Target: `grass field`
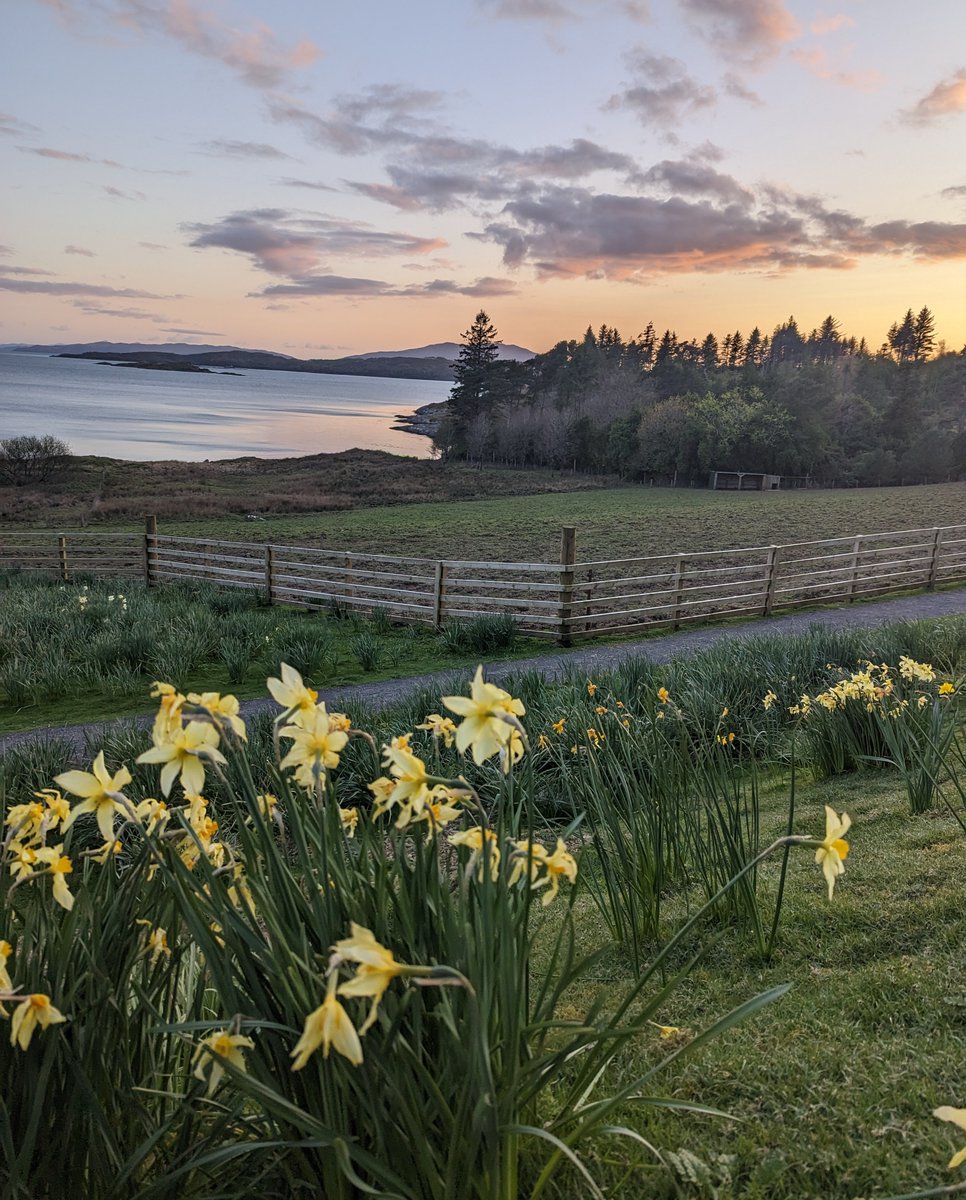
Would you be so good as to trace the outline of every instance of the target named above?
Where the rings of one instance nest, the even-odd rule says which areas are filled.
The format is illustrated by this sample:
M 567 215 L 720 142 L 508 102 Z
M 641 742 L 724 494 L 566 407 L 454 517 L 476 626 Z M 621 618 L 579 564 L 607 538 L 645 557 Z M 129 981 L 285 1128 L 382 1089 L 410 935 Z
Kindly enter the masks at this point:
M 426 504 L 408 504 L 252 521 L 240 520 L 163 520 L 160 532 L 251 541 L 287 541 L 325 547 L 422 556 L 519 561 L 557 561 L 561 526 L 576 525 L 578 560 L 643 556 L 673 552 L 738 548 L 959 523 L 966 520 L 966 482 L 918 487 L 753 493 L 631 487 Z

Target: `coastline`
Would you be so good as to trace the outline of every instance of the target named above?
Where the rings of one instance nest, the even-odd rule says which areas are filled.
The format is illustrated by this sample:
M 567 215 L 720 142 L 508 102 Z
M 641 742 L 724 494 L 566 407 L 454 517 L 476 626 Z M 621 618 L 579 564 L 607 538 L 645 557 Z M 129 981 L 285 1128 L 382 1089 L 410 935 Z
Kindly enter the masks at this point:
M 411 414 L 396 414 L 392 428 L 397 430 L 431 438 L 435 436 L 439 429 L 449 401 L 429 402 L 419 407 Z

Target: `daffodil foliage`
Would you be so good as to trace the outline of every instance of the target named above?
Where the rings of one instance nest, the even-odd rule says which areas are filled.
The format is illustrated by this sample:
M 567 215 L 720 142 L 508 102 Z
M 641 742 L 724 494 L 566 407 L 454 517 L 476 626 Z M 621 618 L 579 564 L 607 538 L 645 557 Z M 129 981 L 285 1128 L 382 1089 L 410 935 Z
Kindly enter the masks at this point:
M 704 906 L 622 984 L 596 983 L 602 955 L 626 951 L 624 944 L 579 952 L 573 917 L 593 868 L 607 851 L 606 829 L 581 811 L 551 830 L 538 818 L 525 704 L 477 672 L 466 695 L 448 695 L 418 726 L 434 747 L 424 758 L 405 729 L 383 742 L 331 711 L 288 665 L 267 685 L 278 706 L 270 789 L 255 786 L 246 729 L 234 697 L 156 684 L 157 715 L 138 764 L 157 773 L 155 795 L 132 799 L 129 767 L 98 754 L 90 766 L 62 771 L 45 790 L 5 803 L 0 878 L 0 1053 L 3 1174 L 12 1198 L 83 1196 L 92 1200 L 208 1195 L 382 1195 L 414 1200 L 510 1200 L 547 1196 L 560 1169 L 577 1174 L 588 1197 L 604 1195 L 591 1167 L 598 1139 L 646 1149 L 646 1105 L 677 1059 L 783 993 L 774 987 L 695 1035 L 660 1023 L 678 980 L 669 969 L 678 946 L 777 849 L 810 845 L 831 889 L 844 871 L 848 817 L 830 812 L 824 836 L 794 833 L 763 849 L 750 843 L 719 874 Z M 607 755 L 632 722 L 622 703 L 597 696 L 594 720 L 573 756 L 577 767 Z M 664 1056 L 645 1074 L 631 1079 L 607 1070 L 629 1039 L 657 1037 Z M 355 771 L 367 771 L 366 803 L 345 797 L 339 776 L 351 748 Z M 726 708 L 708 753 L 730 763 L 737 752 Z M 665 689 L 654 697 L 653 729 L 675 726 L 675 698 Z M 650 1158 L 638 1171 L 636 1192 L 646 1195 L 662 1167 Z M 563 741 L 569 732 L 562 717 L 541 737 Z M 592 998 L 575 1011 L 575 987 Z

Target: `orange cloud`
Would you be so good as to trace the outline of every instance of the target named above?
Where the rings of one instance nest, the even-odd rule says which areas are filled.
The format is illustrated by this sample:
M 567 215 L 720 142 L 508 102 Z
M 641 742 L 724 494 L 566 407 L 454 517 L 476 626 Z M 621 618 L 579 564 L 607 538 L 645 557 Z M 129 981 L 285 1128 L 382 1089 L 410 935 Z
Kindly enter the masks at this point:
M 957 114 L 966 110 L 966 69 L 960 69 L 947 79 L 941 81 L 911 109 L 902 114 L 904 120 L 912 124 L 923 125 L 931 123 L 944 117 Z

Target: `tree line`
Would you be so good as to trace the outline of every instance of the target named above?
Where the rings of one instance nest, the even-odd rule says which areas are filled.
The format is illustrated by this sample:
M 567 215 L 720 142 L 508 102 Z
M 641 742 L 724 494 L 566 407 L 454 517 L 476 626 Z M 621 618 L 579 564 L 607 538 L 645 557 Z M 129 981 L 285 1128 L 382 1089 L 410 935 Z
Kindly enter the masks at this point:
M 670 329 L 658 336 L 652 323 L 630 341 L 606 324 L 522 363 L 498 360 L 498 332 L 482 310 L 464 334 L 450 401 L 434 442 L 447 459 L 616 473 L 630 480 L 704 479 L 713 470 L 760 471 L 846 485 L 932 482 L 966 476 L 966 348 L 953 354 L 937 343 L 933 313 L 926 306 L 893 323 L 878 350 L 845 333 L 833 315 L 805 334 L 792 316 L 767 335 L 758 328 L 685 341 Z

